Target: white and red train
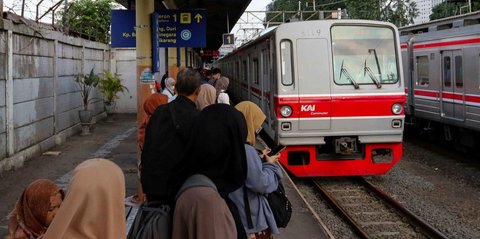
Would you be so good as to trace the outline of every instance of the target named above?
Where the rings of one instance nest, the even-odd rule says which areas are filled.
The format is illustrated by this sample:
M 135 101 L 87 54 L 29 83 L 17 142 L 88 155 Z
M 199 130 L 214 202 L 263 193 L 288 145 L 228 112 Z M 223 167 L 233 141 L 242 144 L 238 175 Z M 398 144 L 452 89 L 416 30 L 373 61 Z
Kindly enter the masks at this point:
M 428 129 L 447 140 L 469 147 L 479 146 L 480 137 L 480 11 L 464 15 L 452 17 L 423 24 L 410 26 L 399 29 L 401 42 L 402 57 L 408 102 L 405 109 L 410 121 L 422 129 Z
M 389 171 L 402 157 L 402 144 L 404 121 L 404 106 L 406 98 L 400 54 L 399 33 L 394 25 L 383 22 L 360 20 L 320 20 L 286 23 L 265 32 L 258 38 L 244 45 L 215 63 L 230 80 L 229 93 L 238 100 L 250 100 L 259 105 L 268 117 L 262 128 L 277 142 L 287 146 L 279 161 L 291 172 L 298 177 L 327 176 L 379 175 Z

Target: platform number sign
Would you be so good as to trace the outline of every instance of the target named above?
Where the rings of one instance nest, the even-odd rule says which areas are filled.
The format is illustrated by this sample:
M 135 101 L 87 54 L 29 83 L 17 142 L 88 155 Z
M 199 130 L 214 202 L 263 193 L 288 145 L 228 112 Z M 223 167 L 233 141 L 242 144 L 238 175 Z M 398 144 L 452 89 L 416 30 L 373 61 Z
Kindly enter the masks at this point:
M 233 45 L 235 43 L 234 34 L 223 34 L 223 45 Z

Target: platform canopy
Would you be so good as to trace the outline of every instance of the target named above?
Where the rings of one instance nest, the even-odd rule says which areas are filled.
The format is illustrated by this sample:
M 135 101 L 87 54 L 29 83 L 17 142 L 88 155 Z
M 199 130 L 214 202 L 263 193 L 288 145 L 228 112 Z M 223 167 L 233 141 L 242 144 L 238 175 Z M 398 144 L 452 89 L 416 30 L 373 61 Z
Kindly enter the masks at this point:
M 229 32 L 240 18 L 243 13 L 252 0 L 165 0 L 161 1 L 157 0 L 151 0 L 155 2 L 155 10 L 176 9 L 195 9 L 202 8 L 207 10 L 207 27 L 206 31 L 207 45 L 208 46 L 202 50 L 217 50 L 222 44 L 222 35 Z M 118 3 L 131 10 L 135 9 L 136 0 L 114 0 Z

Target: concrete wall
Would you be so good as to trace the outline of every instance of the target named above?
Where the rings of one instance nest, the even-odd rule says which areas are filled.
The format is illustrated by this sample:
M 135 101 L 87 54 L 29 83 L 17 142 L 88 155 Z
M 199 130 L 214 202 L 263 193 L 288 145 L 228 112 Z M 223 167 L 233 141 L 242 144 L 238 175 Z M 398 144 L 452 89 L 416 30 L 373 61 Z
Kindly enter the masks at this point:
M 136 68 L 136 48 L 111 48 L 111 58 L 110 62 L 111 66 L 111 71 L 119 74 L 122 81 L 124 85 L 128 88 L 128 92 L 120 93 L 118 94 L 119 98 L 116 104 L 115 112 L 122 113 L 137 113 L 137 101 Z
M 100 73 L 104 69 L 108 69 L 114 72 L 117 68 L 130 92 L 120 96 L 118 112 L 127 113 L 136 113 L 136 93 L 135 76 L 136 72 L 135 49 L 118 50 L 116 55 L 121 56 L 119 60 L 115 60 L 111 54 L 109 45 L 71 37 L 58 32 L 34 27 L 23 24 L 15 24 L 8 20 L 0 19 L 0 172 L 23 166 L 24 161 L 47 150 L 56 144 L 60 144 L 68 137 L 80 131 L 78 112 L 81 107 L 81 98 L 79 89 L 74 80 L 78 74 L 88 74 L 93 67 L 96 73 Z M 97 120 L 105 115 L 102 96 L 99 92 L 94 91 L 94 99 L 88 107 L 95 112 Z

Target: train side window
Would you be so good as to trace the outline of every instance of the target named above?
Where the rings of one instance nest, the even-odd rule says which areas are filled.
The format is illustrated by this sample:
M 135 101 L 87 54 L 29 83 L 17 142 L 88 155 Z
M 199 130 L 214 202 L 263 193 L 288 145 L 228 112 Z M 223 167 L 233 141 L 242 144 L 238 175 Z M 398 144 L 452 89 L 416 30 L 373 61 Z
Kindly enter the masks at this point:
M 463 67 L 462 56 L 455 56 L 455 83 L 457 87 L 462 88 L 463 86 Z
M 242 63 L 243 72 L 242 77 L 243 75 L 242 80 L 245 82 L 247 82 L 247 63 L 248 62 L 244 61 Z
M 289 86 L 293 84 L 293 63 L 292 44 L 289 40 L 284 40 L 280 42 L 281 66 L 281 72 L 282 78 L 281 76 L 282 84 L 288 86 Z
M 444 86 L 451 86 L 451 61 L 449 56 L 445 56 L 443 62 L 443 78 Z
M 235 77 L 238 81 L 239 77 L 240 70 L 240 66 L 239 62 L 235 62 L 235 76 L 237 77 Z
M 254 60 L 253 58 L 252 65 L 252 72 L 253 80 L 254 84 L 258 85 L 259 83 L 259 73 L 258 60 L 256 57 Z
M 261 79 L 263 83 L 263 88 L 269 88 L 268 85 L 268 75 L 269 57 L 268 52 L 264 49 L 263 49 L 261 54 L 262 58 L 262 65 L 261 67 L 262 77 Z
M 417 56 L 416 60 L 417 74 L 417 80 L 416 85 L 423 86 L 428 86 L 429 84 L 429 60 L 427 56 Z

